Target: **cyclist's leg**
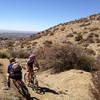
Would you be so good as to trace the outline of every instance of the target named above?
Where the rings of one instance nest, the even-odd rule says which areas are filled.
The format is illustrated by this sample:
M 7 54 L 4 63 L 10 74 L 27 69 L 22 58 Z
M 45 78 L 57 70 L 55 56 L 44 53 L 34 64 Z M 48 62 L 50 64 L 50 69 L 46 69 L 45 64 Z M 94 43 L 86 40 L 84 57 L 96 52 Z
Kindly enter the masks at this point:
M 29 92 L 27 88 L 22 80 L 17 80 L 17 82 L 21 87 L 23 93 L 25 97 L 26 98 L 28 99 L 26 100 L 30 100 L 31 97 Z
M 10 77 L 8 75 L 7 84 L 10 89 Z
M 31 70 L 30 74 L 30 78 L 32 83 L 33 72 Z
M 28 75 L 28 81 L 31 82 L 31 72 L 29 72 Z
M 23 81 L 21 80 L 18 81 L 20 85 L 26 89 L 28 92 L 28 90 Z
M 29 68 L 29 82 L 32 82 L 33 70 L 33 68 Z
M 31 68 L 29 67 L 27 67 L 28 73 L 28 81 L 31 82 Z

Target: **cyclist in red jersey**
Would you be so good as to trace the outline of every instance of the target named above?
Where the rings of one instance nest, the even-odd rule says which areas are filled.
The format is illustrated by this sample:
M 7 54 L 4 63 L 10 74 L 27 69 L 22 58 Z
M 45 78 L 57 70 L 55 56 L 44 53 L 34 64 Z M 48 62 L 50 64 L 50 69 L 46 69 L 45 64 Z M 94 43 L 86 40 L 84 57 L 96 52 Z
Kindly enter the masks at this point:
M 40 68 L 36 58 L 36 54 L 31 54 L 29 57 L 28 61 L 27 62 L 27 71 L 29 72 L 28 75 L 29 82 L 32 82 L 33 69 L 34 68 L 32 67 L 37 67 L 39 71 Z M 34 65 L 35 65 L 36 66 L 34 66 Z

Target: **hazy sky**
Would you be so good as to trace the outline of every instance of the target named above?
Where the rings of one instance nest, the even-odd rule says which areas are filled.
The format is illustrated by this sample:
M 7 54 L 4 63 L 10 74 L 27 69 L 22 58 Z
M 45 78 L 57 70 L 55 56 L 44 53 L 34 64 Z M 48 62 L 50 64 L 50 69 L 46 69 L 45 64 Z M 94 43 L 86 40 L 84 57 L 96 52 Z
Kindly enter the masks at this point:
M 87 17 L 89 15 L 93 14 L 100 13 L 100 0 L 0 0 L 0 29 L 18 30 L 23 30 L 38 31 L 46 29 L 52 26 L 56 25 L 60 23 L 67 22 L 72 20 L 81 18 L 82 17 Z

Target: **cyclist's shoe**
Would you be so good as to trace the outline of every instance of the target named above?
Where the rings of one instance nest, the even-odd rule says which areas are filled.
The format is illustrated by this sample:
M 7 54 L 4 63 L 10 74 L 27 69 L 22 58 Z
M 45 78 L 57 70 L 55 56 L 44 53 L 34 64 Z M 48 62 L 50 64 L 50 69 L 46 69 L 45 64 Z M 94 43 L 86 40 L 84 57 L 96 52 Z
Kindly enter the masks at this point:
M 32 87 L 32 83 L 30 81 L 27 85 L 28 87 Z
M 10 90 L 10 87 L 6 86 L 1 89 L 5 90 Z

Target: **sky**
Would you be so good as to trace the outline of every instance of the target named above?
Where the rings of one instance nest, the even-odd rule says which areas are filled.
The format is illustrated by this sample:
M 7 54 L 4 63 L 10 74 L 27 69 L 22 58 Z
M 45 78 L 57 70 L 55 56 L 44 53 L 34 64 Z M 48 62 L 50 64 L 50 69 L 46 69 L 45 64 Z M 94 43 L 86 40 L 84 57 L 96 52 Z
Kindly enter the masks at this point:
M 84 17 L 86 17 L 90 15 L 100 13 L 100 0 L 0 0 L 0 29 L 5 30 L 16 30 L 33 31 L 41 31 L 53 26 L 54 26 L 61 23 L 67 22 Z

